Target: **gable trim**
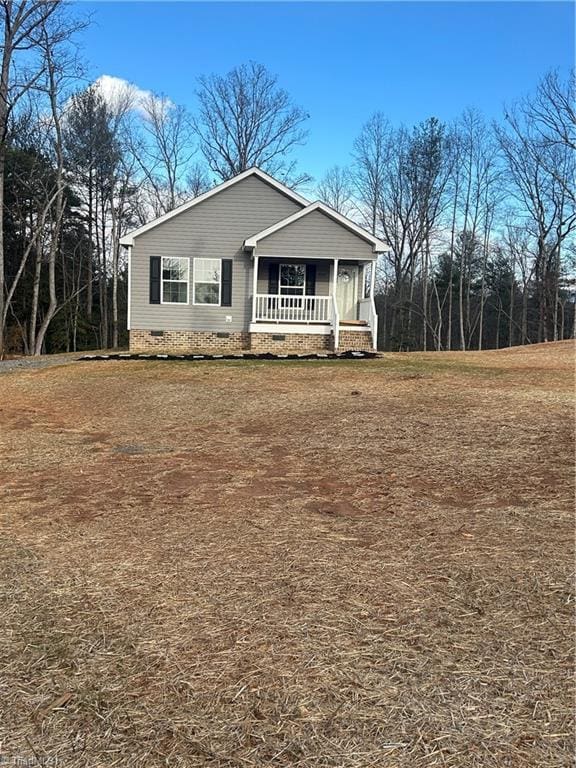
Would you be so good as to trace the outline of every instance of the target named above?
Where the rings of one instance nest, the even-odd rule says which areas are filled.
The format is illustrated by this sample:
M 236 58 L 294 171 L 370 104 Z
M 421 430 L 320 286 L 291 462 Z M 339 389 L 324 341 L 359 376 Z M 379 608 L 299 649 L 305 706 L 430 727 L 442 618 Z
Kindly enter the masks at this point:
M 346 217 L 319 201 L 315 201 L 303 209 L 245 240 L 244 244 L 244 248 L 248 250 L 254 250 L 258 242 L 315 211 L 319 211 L 372 245 L 374 253 L 381 253 L 389 250 L 389 246 L 385 243 L 372 235 Z
M 183 204 L 171 211 L 124 235 L 120 240 L 120 244 L 127 247 L 134 245 L 134 238 L 146 232 L 214 196 L 241 181 L 251 176 L 255 176 L 263 181 L 294 201 L 305 207 L 309 206 L 309 201 L 257 167 L 252 167 Z

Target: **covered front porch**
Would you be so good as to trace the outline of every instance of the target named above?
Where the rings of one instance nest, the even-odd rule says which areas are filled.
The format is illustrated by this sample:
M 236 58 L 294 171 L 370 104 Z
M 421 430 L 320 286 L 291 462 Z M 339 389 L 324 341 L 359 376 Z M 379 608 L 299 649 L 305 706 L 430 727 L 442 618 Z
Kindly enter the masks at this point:
M 375 342 L 377 331 L 377 318 L 374 303 L 375 262 L 334 258 L 291 258 L 254 255 L 254 274 L 251 333 L 274 332 L 308 334 L 332 334 L 334 348 L 338 350 L 341 331 L 356 331 L 360 333 L 369 333 Z M 365 339 L 356 338 L 359 345 L 365 346 Z

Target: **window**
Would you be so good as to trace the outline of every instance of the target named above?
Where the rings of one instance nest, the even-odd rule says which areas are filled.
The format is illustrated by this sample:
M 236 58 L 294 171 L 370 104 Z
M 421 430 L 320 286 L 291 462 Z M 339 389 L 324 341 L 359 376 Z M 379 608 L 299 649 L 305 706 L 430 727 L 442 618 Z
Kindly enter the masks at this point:
M 194 304 L 216 305 L 220 306 L 221 286 L 221 259 L 214 259 L 196 258 L 194 261 Z
M 282 264 L 280 267 L 280 275 L 279 286 L 281 295 L 304 295 L 305 291 L 306 273 L 306 266 L 302 264 L 292 265 Z
M 179 303 L 188 304 L 189 263 L 189 259 L 184 257 L 162 257 L 162 279 L 161 283 L 162 289 L 161 303 L 166 304 Z

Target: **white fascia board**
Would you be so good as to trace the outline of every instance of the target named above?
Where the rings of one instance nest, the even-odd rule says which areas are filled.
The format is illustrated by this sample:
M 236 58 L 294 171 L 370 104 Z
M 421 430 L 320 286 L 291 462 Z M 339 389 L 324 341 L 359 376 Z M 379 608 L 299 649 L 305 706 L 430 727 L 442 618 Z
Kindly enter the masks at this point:
M 371 244 L 372 244 L 374 253 L 381 253 L 389 250 L 389 246 L 385 243 L 372 235 L 346 217 L 319 201 L 310 204 L 305 208 L 271 226 L 247 239 L 244 244 L 245 249 L 249 250 L 253 250 L 259 241 L 271 235 L 296 221 L 314 211 L 320 211 Z
M 291 323 L 282 321 L 276 322 L 257 321 L 249 323 L 249 333 L 267 333 L 290 334 L 319 335 L 326 335 L 330 333 L 331 329 L 331 325 L 327 324 L 321 324 Z
M 131 263 L 132 249 L 129 245 L 127 248 L 127 312 L 127 330 L 130 331 L 131 329 Z
M 173 210 L 126 234 L 120 240 L 120 245 L 129 246 L 133 245 L 134 238 L 165 222 L 213 196 L 250 176 L 256 176 L 304 207 L 309 206 L 309 201 L 258 168 L 252 167 L 204 193 L 181 205 Z
M 304 256 L 296 256 L 292 255 L 267 253 L 263 254 L 258 253 L 257 249 L 253 249 L 253 258 L 256 254 L 261 259 L 281 259 L 288 263 L 294 263 L 298 264 L 319 261 L 326 261 L 333 263 L 336 257 L 332 256 L 328 256 L 311 254 Z M 340 257 L 337 259 L 341 262 L 363 264 L 372 264 L 377 258 L 377 254 L 357 258 L 353 257 L 348 258 Z

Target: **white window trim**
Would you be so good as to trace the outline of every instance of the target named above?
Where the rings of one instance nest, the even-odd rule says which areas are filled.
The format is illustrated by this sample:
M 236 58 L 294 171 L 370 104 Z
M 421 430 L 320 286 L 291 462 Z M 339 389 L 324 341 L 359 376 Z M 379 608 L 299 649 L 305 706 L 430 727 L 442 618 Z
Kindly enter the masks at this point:
M 187 306 L 190 302 L 190 261 L 189 257 L 173 257 L 161 256 L 161 263 L 160 277 L 161 291 L 160 302 L 162 305 L 181 306 Z M 187 288 L 187 302 L 180 302 L 164 301 L 164 282 L 163 273 L 164 269 L 163 265 L 165 259 L 178 260 L 186 262 L 186 280 L 166 280 L 166 282 L 179 282 L 183 283 L 186 282 Z
M 222 289 L 222 258 L 206 257 L 194 257 L 193 262 L 192 296 L 193 302 L 192 301 L 193 306 L 198 306 L 210 308 L 216 308 L 221 307 Z M 219 278 L 218 288 L 219 286 L 218 299 L 218 304 L 214 303 L 196 302 L 195 298 L 196 272 L 196 261 L 205 261 L 207 260 L 220 262 Z M 215 285 L 217 283 L 211 283 Z
M 278 282 L 278 296 L 305 296 L 306 294 L 307 273 L 308 265 L 305 263 L 299 262 L 297 263 L 280 263 L 279 267 Z M 300 286 L 291 286 L 287 285 L 283 286 L 281 282 L 282 268 L 284 266 L 304 266 L 304 283 L 302 287 L 302 292 L 299 294 L 282 294 L 282 287 L 290 289 L 296 288 L 300 288 Z

